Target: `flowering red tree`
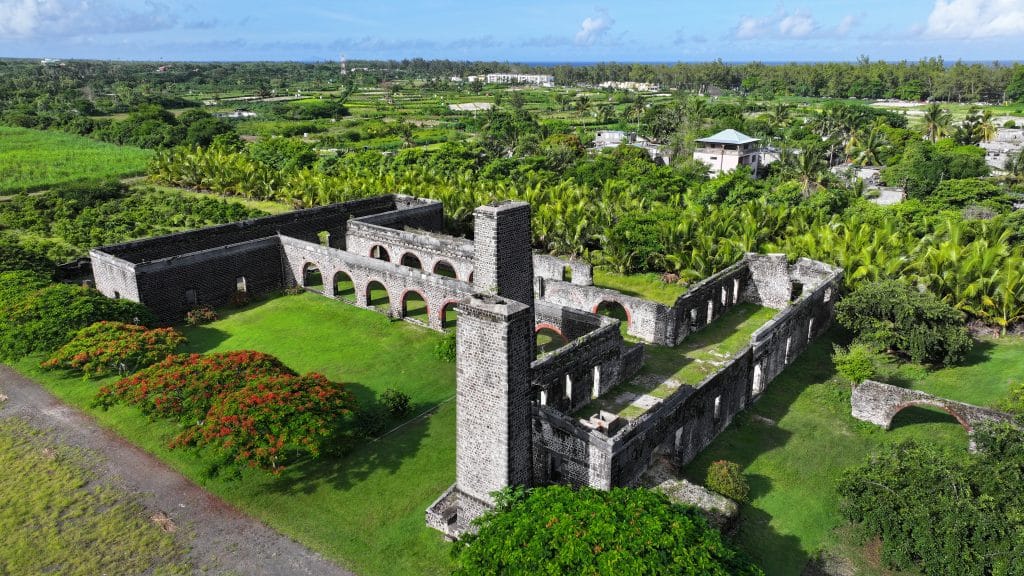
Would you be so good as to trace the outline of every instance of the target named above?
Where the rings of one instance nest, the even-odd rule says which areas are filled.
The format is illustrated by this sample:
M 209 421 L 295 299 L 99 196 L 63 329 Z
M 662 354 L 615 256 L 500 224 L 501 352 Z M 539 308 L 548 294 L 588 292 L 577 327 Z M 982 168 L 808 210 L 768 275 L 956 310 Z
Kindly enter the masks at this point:
M 45 368 L 62 368 L 81 371 L 86 374 L 100 376 L 114 371 L 132 372 L 140 367 L 149 365 L 161 360 L 172 354 L 177 346 L 187 340 L 182 334 L 171 328 L 149 329 L 143 326 L 112 321 L 100 321 L 83 328 L 48 360 L 40 365 Z
M 355 404 L 354 397 L 343 384 L 330 381 L 315 372 L 300 377 L 272 356 L 252 350 L 204 355 L 195 354 L 172 356 L 108 387 L 101 388 L 94 404 L 105 408 L 120 403 L 137 406 L 149 415 L 177 419 L 185 429 L 171 440 L 171 447 L 209 447 L 220 455 L 222 462 L 232 466 L 252 466 L 279 473 L 290 458 L 302 454 L 316 457 L 327 440 L 335 435 L 345 416 L 350 413 Z
M 319 374 L 311 373 L 303 376 L 283 375 L 261 377 L 246 382 L 243 387 L 218 394 L 202 423 L 188 428 L 172 441 L 172 445 L 208 446 L 219 452 L 227 462 L 242 466 L 259 467 L 277 473 L 282 469 L 286 454 L 304 453 L 314 457 L 318 456 L 322 445 L 333 436 L 336 424 L 342 416 L 350 413 L 354 403 L 354 396 L 340 384 L 331 382 Z

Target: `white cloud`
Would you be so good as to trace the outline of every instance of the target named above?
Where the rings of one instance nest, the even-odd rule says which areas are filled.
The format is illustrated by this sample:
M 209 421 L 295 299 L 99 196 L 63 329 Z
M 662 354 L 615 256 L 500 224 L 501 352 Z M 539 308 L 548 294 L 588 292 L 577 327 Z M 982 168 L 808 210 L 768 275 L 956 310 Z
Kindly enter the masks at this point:
M 1024 0 L 937 0 L 927 22 L 925 33 L 930 36 L 964 38 L 986 38 L 1024 34 Z
M 579 45 L 591 45 L 604 36 L 605 36 L 615 22 L 608 14 L 606 10 L 598 10 L 597 16 L 589 16 L 583 20 L 578 31 L 575 36 L 575 43 Z
M 147 1 L 145 10 L 137 11 L 107 0 L 97 0 L 93 2 L 86 0 L 0 0 L 0 39 L 80 36 L 90 34 L 123 33 L 149 31 L 174 27 L 177 22 L 175 15 L 164 5 Z
M 835 29 L 835 31 L 838 35 L 843 36 L 847 35 L 852 29 L 855 26 L 859 23 L 860 19 L 859 17 L 852 15 L 846 15 L 840 22 Z
M 798 11 L 792 14 L 788 14 L 782 17 L 778 23 L 778 31 L 782 36 L 799 38 L 808 36 L 818 27 L 814 19 L 808 12 Z

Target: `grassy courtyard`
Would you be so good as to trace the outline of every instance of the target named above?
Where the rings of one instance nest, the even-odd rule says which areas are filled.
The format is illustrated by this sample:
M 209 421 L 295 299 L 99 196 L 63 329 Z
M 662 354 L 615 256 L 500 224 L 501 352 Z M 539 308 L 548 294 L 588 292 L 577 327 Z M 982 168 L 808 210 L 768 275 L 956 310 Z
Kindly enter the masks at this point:
M 850 386 L 837 382 L 831 360 L 832 344 L 838 336 L 835 331 L 813 343 L 809 349 L 768 386 L 761 399 L 737 417 L 732 426 L 683 471 L 686 478 L 703 483 L 709 463 L 723 458 L 740 464 L 751 485 L 751 502 L 742 506 L 738 543 L 771 575 L 798 575 L 812 555 L 821 550 L 848 558 L 858 574 L 883 574 L 873 549 L 851 542 L 839 513 L 835 484 L 841 472 L 862 463 L 867 455 L 885 445 L 911 438 L 937 444 L 954 451 L 967 450 L 967 434 L 947 413 L 921 408 L 908 408 L 897 415 L 889 432 L 850 417 Z M 1020 369 L 1024 353 L 1024 340 L 1017 338 L 980 341 L 963 366 L 931 371 L 914 364 L 884 367 L 879 379 L 969 402 L 990 404 L 1006 393 L 1011 379 L 1024 377 Z M 886 379 L 889 371 L 902 379 Z
M 205 478 L 206 462 L 196 453 L 167 450 L 166 442 L 176 431 L 175 423 L 150 420 L 134 408 L 120 406 L 104 411 L 88 407 L 101 382 L 37 369 L 38 358 L 23 360 L 15 366 L 66 401 L 91 413 L 99 422 L 151 452 L 205 488 L 289 536 L 362 575 L 446 574 L 449 568 L 448 549 L 440 534 L 424 526 L 424 509 L 454 481 L 455 421 L 454 402 L 444 402 L 454 395 L 454 365 L 435 360 L 432 348 L 441 335 L 405 322 L 390 322 L 381 315 L 312 294 L 280 297 L 226 314 L 220 320 L 204 327 L 183 329 L 189 339 L 186 351 L 201 352 L 254 349 L 274 354 L 297 372 L 318 371 L 332 379 L 347 382 L 361 403 L 370 402 L 376 393 L 393 386 L 411 395 L 415 414 L 440 404 L 429 417 L 415 420 L 375 441 L 366 441 L 350 452 L 292 466 L 278 477 L 248 470 L 240 479 Z

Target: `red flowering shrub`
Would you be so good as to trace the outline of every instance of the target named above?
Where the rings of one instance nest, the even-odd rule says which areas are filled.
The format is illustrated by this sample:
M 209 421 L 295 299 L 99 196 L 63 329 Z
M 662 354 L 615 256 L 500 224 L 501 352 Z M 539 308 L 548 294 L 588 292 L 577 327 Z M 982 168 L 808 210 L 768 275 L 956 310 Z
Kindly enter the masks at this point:
M 218 318 L 215 311 L 209 305 L 200 305 L 187 312 L 185 320 L 187 325 L 192 326 L 197 326 L 210 323 L 216 321 Z
M 302 376 L 289 375 L 266 376 L 248 381 L 240 388 L 222 392 L 216 397 L 202 424 L 190 427 L 172 441 L 172 445 L 209 446 L 219 452 L 226 461 L 232 464 L 268 469 L 277 474 L 282 469 L 285 453 L 303 452 L 315 457 L 319 455 L 321 446 L 334 435 L 335 425 L 341 416 L 349 413 L 354 403 L 354 396 L 340 384 L 331 382 L 319 374 L 312 373 Z
M 62 368 L 81 371 L 90 375 L 102 375 L 115 371 L 132 372 L 140 367 L 150 365 L 172 354 L 177 346 L 187 340 L 182 334 L 170 328 L 147 329 L 143 326 L 112 321 L 99 321 L 80 330 L 48 360 L 40 364 L 44 368 Z
M 315 457 L 326 440 L 334 435 L 343 416 L 349 413 L 354 405 L 354 398 L 343 384 L 328 381 L 324 376 L 315 373 L 299 376 L 274 357 L 254 350 L 204 355 L 195 354 L 172 356 L 100 390 L 93 404 L 104 407 L 120 403 L 138 406 L 146 414 L 178 420 L 185 429 L 171 441 L 171 446 L 212 447 L 227 464 L 259 467 L 279 473 L 288 455 L 303 452 Z
M 294 374 L 275 357 L 255 351 L 239 351 L 206 355 L 196 354 L 183 354 L 171 356 L 136 373 L 114 383 L 113 387 L 102 387 L 93 404 L 104 408 L 120 403 L 138 406 L 146 414 L 164 417 L 174 417 L 187 424 L 194 424 L 204 418 L 215 396 L 226 390 L 231 390 L 244 386 L 245 382 L 268 375 Z

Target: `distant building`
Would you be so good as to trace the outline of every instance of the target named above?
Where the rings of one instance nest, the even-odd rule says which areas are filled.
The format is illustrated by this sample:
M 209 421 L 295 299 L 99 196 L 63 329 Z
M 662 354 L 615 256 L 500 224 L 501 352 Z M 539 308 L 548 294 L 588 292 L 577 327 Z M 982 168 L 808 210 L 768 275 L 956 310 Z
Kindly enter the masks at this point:
M 694 152 L 693 158 L 702 162 L 708 166 L 712 177 L 735 170 L 738 166 L 749 166 L 755 175 L 760 165 L 760 150 L 759 139 L 753 138 L 732 129 L 726 129 L 712 136 L 696 140 L 697 146 Z
M 530 74 L 500 73 L 491 73 L 491 74 L 475 76 L 468 76 L 466 82 L 481 82 L 491 84 L 529 84 L 546 87 L 554 87 L 554 78 L 552 75 Z
M 596 134 L 591 150 L 598 152 L 608 148 L 614 148 L 624 144 L 625 145 L 637 147 L 646 150 L 653 160 L 667 164 L 668 158 L 663 152 L 660 146 L 644 137 L 632 132 L 627 132 L 615 130 L 599 130 Z
M 232 119 L 240 119 L 253 118 L 257 116 L 257 113 L 249 110 L 237 109 L 231 112 L 221 113 L 215 114 L 216 117 Z
M 659 84 L 652 83 L 628 81 L 605 81 L 598 85 L 599 88 L 634 91 L 641 92 L 657 92 L 660 88 Z

